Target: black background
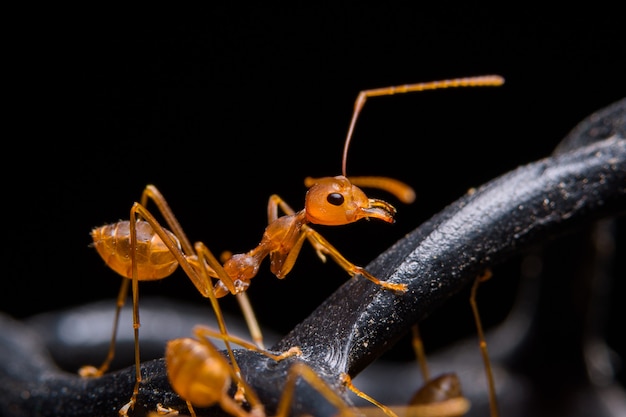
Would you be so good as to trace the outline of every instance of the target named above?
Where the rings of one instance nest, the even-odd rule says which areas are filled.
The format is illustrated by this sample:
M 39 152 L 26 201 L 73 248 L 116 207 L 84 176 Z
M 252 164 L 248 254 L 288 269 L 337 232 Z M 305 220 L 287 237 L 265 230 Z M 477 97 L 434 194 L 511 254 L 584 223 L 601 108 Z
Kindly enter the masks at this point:
M 583 9 L 494 9 L 475 7 L 409 7 L 402 3 L 372 5 L 343 3 L 325 7 L 213 6 L 160 20 L 145 16 L 121 19 L 125 11 L 81 12 L 71 18 L 60 10 L 16 22 L 5 55 L 8 124 L 3 149 L 4 208 L 3 271 L 3 310 L 18 318 L 116 296 L 120 281 L 90 247 L 90 228 L 127 218 L 130 207 L 148 182 L 159 186 L 191 240 L 203 240 L 217 255 L 223 250 L 245 252 L 258 243 L 265 225 L 268 195 L 278 193 L 297 210 L 303 206 L 305 176 L 340 175 L 342 150 L 355 97 L 361 89 L 484 74 L 499 74 L 507 78 L 504 87 L 433 91 L 369 100 L 357 125 L 348 160 L 348 175 L 390 175 L 413 185 L 419 199 L 409 207 L 381 194 L 399 209 L 396 225 L 371 222 L 335 228 L 317 228 L 349 259 L 364 266 L 379 253 L 474 186 L 521 165 L 549 155 L 558 142 L 583 118 L 625 96 L 626 52 L 623 24 L 616 11 L 591 5 Z M 249 292 L 262 325 L 281 333 L 287 332 L 349 277 L 333 263 L 321 264 L 306 245 L 292 273 L 279 282 L 264 263 Z M 515 261 L 498 269 L 479 299 L 487 326 L 501 320 L 514 299 L 519 266 Z M 475 332 L 466 300 L 460 296 L 458 305 L 436 314 L 423 332 L 430 347 Z M 141 294 L 171 297 L 193 303 L 205 303 L 181 271 L 171 278 L 141 285 Z M 617 279 L 611 321 L 625 313 L 615 304 L 624 294 L 624 283 Z M 409 343 L 397 349 L 391 359 L 411 357 Z M 239 312 L 230 296 L 221 303 L 226 311 Z M 617 336 L 612 336 L 611 345 L 624 352 Z

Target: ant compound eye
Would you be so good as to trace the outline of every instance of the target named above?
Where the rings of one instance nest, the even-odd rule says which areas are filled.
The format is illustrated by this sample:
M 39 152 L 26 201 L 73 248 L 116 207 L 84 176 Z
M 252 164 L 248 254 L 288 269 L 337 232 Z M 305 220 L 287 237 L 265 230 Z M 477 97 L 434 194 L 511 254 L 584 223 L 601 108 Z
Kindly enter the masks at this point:
M 344 202 L 344 197 L 342 194 L 338 193 L 332 193 L 327 196 L 327 201 L 331 204 L 337 206 L 341 206 Z

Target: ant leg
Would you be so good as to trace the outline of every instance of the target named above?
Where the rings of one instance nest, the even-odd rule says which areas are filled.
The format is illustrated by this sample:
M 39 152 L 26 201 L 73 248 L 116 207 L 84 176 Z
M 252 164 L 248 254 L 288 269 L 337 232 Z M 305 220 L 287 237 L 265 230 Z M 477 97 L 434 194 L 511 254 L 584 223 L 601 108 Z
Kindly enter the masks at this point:
M 417 323 L 411 327 L 412 333 L 412 345 L 421 370 L 424 382 L 427 383 L 430 379 L 430 374 L 427 363 L 425 353 L 423 342 L 419 331 L 419 327 Z
M 302 353 L 299 347 L 293 347 L 286 351 L 279 354 L 275 354 L 259 347 L 252 343 L 238 337 L 228 334 L 224 334 L 206 326 L 198 325 L 195 326 L 193 331 L 198 339 L 207 340 L 207 337 L 217 338 L 226 341 L 232 342 L 245 348 L 262 354 L 276 361 L 280 361 L 293 356 L 298 356 Z
M 103 375 L 109 368 L 115 354 L 115 346 L 121 310 L 125 303 L 130 282 L 127 278 L 123 278 L 116 302 L 116 307 L 111 338 L 107 355 L 105 359 L 98 369 L 89 365 L 81 367 L 78 372 L 81 377 L 98 377 Z
M 169 417 L 178 416 L 179 412 L 176 410 L 172 408 L 163 406 L 161 403 L 158 403 L 156 407 L 156 411 L 152 412 L 151 412 L 147 415 L 150 417 Z M 195 413 L 191 409 L 190 412 L 192 412 L 191 417 L 196 417 Z
M 131 209 L 131 219 L 130 223 L 132 278 L 133 308 L 133 325 L 135 333 L 135 358 L 137 373 L 137 380 L 131 401 L 124 407 L 124 411 L 133 407 L 138 393 L 138 388 L 141 380 L 138 332 L 140 326 L 138 306 L 138 278 L 136 256 L 137 239 L 136 224 L 138 216 L 148 222 L 154 231 L 158 235 L 201 294 L 210 299 L 214 311 L 221 331 L 227 335 L 226 328 L 221 310 L 214 294 L 209 270 L 205 260 L 207 256 L 212 257 L 216 264 L 219 265 L 211 253 L 201 244 L 195 246 L 200 249 L 202 254 L 196 267 L 190 263 L 193 259 L 197 259 L 197 255 L 186 255 L 147 209 L 136 202 Z M 234 366 L 239 369 L 229 344 L 225 342 L 228 351 Z M 222 268 L 220 275 L 226 275 Z M 243 395 L 240 391 L 238 398 Z
M 229 336 L 221 310 L 216 296 L 213 287 L 209 272 L 210 267 L 215 273 L 224 283 L 229 284 L 234 290 L 234 284 L 210 250 L 201 242 L 197 242 L 195 246 L 197 258 L 202 281 L 206 285 L 198 288 L 203 296 L 209 298 L 216 316 L 221 336 L 223 339 L 235 373 L 239 376 L 238 381 L 240 380 L 241 371 L 232 351 Z M 245 387 L 238 382 L 238 389 L 235 398 L 238 402 L 244 399 Z M 248 323 L 249 318 L 245 314 L 253 314 L 250 306 L 250 313 L 244 310 L 244 314 Z M 256 325 L 256 317 L 252 322 Z M 249 329 L 253 333 L 254 329 Z
M 423 343 L 417 323 L 412 326 L 412 343 L 422 374 L 424 382 L 423 386 L 413 395 L 409 402 L 409 406 L 411 411 L 411 415 L 418 416 L 460 416 L 466 414 L 470 407 L 470 402 L 462 395 L 461 384 L 457 375 L 453 373 L 447 373 L 431 379 L 427 364 Z
M 347 374 L 342 374 L 341 376 L 343 384 L 348 388 L 355 394 L 371 403 L 377 407 L 389 417 L 397 417 L 399 416 L 388 407 L 373 398 L 357 388 L 353 385 L 351 377 Z
M 163 229 L 156 220 L 146 208 L 148 198 L 152 200 L 157 206 L 161 214 L 165 219 L 168 226 L 177 238 L 178 238 L 183 249 L 182 255 L 174 243 L 168 246 L 198 290 L 205 297 L 210 297 L 209 293 L 211 292 L 212 284 L 210 277 L 219 278 L 228 288 L 233 295 L 236 291 L 233 281 L 224 270 L 220 263 L 206 246 L 201 242 L 197 242 L 194 249 L 164 197 L 156 187 L 152 185 L 148 185 L 144 190 L 141 200 L 141 204 L 137 205 L 137 209 L 140 213 L 141 217 L 145 218 L 166 244 L 169 244 L 163 237 L 164 233 L 160 233 L 159 229 Z M 192 263 L 196 269 L 205 270 L 207 275 L 200 279 L 189 264 Z M 199 257 L 201 252 L 206 263 L 202 262 L 198 263 L 192 262 Z
M 139 332 L 140 324 L 138 300 L 138 268 L 136 256 L 137 251 L 136 210 L 136 204 L 131 208 L 130 217 L 130 244 L 131 268 L 133 311 L 133 322 L 135 354 L 135 363 L 136 379 L 131 398 L 119 411 L 120 416 L 126 416 L 129 410 L 133 410 L 139 391 L 139 386 L 142 380 L 139 342 Z M 170 240 L 169 235 L 166 239 Z
M 259 348 L 265 349 L 262 332 L 255 314 L 246 292 L 242 291 L 235 294 L 236 297 L 250 333 L 252 339 Z M 220 261 L 222 265 L 232 257 L 232 252 L 228 251 L 223 251 L 220 256 Z
M 142 194 L 140 205 L 147 208 L 148 199 L 151 199 L 155 204 L 159 210 L 169 228 L 179 240 L 183 249 L 183 252 L 188 255 L 193 254 L 193 248 L 182 227 L 176 218 L 168 203 L 158 189 L 153 185 L 149 184 L 145 188 Z
M 292 401 L 296 382 L 300 376 L 310 385 L 319 392 L 332 404 L 339 410 L 338 416 L 354 417 L 358 414 L 343 401 L 339 395 L 335 392 L 316 374 L 314 370 L 307 365 L 301 362 L 296 362 L 289 370 L 283 393 L 280 399 L 276 415 L 276 417 L 285 417 L 289 416 L 291 401 Z
M 261 349 L 265 349 L 262 332 L 259 325 L 254 312 L 248 296 L 246 292 L 240 292 L 235 295 L 245 320 L 248 328 L 250 332 L 251 337 L 255 344 Z
M 291 215 L 295 214 L 295 212 L 281 197 L 276 194 L 270 196 L 268 203 L 268 224 L 278 219 L 278 207 L 286 214 Z
M 303 234 L 309 241 L 315 250 L 319 258 L 324 262 L 326 261 L 326 254 L 330 255 L 335 261 L 338 264 L 352 276 L 359 274 L 378 285 L 386 289 L 403 292 L 407 290 L 406 284 L 398 284 L 381 281 L 372 275 L 363 268 L 355 265 L 347 260 L 344 256 L 316 231 L 307 225 L 302 225 Z M 301 236 L 296 242 L 290 251 L 281 268 L 280 276 L 284 276 L 291 270 L 303 243 L 303 239 Z M 268 210 L 271 222 L 273 216 L 277 216 L 278 206 L 288 214 L 290 214 L 294 211 L 277 195 L 271 195 Z
M 491 270 L 487 269 L 484 273 L 478 276 L 474 282 L 471 291 L 470 302 L 477 328 L 477 330 L 481 352 L 483 358 L 488 385 L 490 403 L 491 417 L 498 417 L 499 415 L 495 389 L 495 384 L 487 347 L 487 343 L 484 334 L 476 300 L 477 289 L 480 283 L 484 282 L 491 278 L 492 274 Z
M 352 276 L 359 274 L 383 288 L 394 291 L 405 292 L 407 291 L 407 285 L 399 283 L 392 283 L 380 280 L 372 275 L 363 268 L 355 265 L 347 260 L 343 255 L 315 230 L 306 225 L 301 228 L 309 241 L 317 251 L 330 255 L 335 261 L 338 264 Z
M 268 222 L 271 223 L 278 218 L 278 207 L 287 215 L 292 215 L 296 212 L 279 196 L 275 194 L 270 197 L 268 205 Z M 288 270 L 284 272 L 280 275 L 284 276 L 291 270 L 303 243 L 303 239 L 299 239 L 291 250 L 287 258 L 283 263 L 289 267 L 282 267 L 282 271 Z M 318 248 L 314 243 L 313 246 L 318 257 L 322 262 L 326 263 L 326 257 L 323 251 Z M 307 179 L 313 180 L 310 176 L 305 179 L 305 186 L 310 187 L 311 185 L 307 183 Z

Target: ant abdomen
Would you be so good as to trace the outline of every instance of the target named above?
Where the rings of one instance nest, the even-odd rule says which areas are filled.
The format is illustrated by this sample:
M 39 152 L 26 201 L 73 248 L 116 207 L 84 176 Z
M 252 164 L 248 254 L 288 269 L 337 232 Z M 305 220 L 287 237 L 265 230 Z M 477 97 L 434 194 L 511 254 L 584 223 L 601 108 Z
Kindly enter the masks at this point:
M 198 407 L 207 407 L 218 403 L 231 384 L 230 371 L 225 361 L 214 355 L 209 354 L 206 346 L 191 338 L 181 338 L 168 341 L 166 349 L 167 374 L 171 385 L 177 393 Z
M 172 253 L 148 223 L 144 221 L 137 221 L 135 226 L 137 239 L 135 260 L 137 267 L 137 280 L 159 280 L 171 275 L 178 268 L 178 263 Z M 109 267 L 119 274 L 127 278 L 132 279 L 131 238 L 130 221 L 121 221 L 116 223 L 110 224 L 95 228 L 91 232 L 94 247 Z M 179 241 L 174 234 L 166 230 L 171 239 L 180 247 Z

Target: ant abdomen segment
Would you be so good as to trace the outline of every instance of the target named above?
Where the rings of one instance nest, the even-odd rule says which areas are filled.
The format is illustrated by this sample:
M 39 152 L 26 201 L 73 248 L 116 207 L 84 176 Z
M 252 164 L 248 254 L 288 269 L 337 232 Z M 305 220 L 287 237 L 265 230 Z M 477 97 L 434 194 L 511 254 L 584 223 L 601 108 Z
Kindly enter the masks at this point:
M 149 223 L 142 221 L 137 221 L 135 225 L 137 240 L 135 252 L 137 269 L 137 279 L 141 281 L 162 279 L 171 275 L 178 267 L 178 262 L 172 253 Z M 116 223 L 94 228 L 91 233 L 94 247 L 109 267 L 119 274 L 127 278 L 132 278 L 132 260 L 130 254 L 130 221 L 121 221 Z M 174 234 L 168 230 L 164 230 L 180 249 L 180 243 Z
M 428 416 L 449 417 L 463 416 L 467 413 L 471 405 L 469 401 L 462 393 L 461 384 L 457 375 L 453 373 L 446 373 L 430 380 L 420 389 L 414 394 L 410 401 L 409 412 L 406 414 L 411 417 L 424 417 Z

